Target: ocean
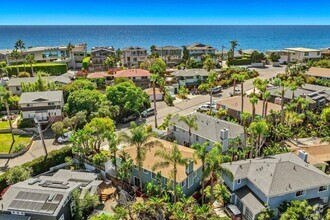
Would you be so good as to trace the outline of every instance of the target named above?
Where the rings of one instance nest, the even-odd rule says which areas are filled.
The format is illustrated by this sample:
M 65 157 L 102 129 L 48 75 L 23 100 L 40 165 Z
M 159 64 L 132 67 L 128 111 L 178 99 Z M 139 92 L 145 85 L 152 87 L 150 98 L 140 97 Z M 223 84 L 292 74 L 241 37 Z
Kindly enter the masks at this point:
M 116 48 L 121 48 L 129 46 L 140 46 L 149 49 L 151 45 L 163 46 L 167 45 L 180 46 L 187 45 L 198 42 L 210 45 L 220 50 L 222 46 L 229 49 L 231 40 L 237 40 L 240 45 L 237 49 L 257 49 L 262 51 L 272 49 L 281 49 L 289 47 L 328 48 L 330 45 L 330 25 L 324 26 L 256 26 L 212 25 L 190 26 L 157 25 L 147 26 L 143 25 L 125 26 L 70 26 L 0 26 L 0 49 L 12 49 L 16 41 L 20 39 L 24 41 L 26 47 L 31 46 L 51 46 L 66 45 L 70 42 L 75 44 L 80 43 L 87 43 L 89 49 L 94 46 L 113 46 Z

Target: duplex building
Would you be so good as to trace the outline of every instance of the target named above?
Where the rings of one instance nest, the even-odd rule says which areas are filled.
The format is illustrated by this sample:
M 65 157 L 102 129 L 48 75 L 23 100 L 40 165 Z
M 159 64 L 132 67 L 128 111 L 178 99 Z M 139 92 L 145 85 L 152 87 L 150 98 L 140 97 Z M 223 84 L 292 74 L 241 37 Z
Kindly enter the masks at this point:
M 183 122 L 179 120 L 178 114 L 171 119 L 172 125 L 170 126 L 170 130 L 179 144 L 187 146 L 191 139 L 191 143 L 199 143 L 204 144 L 207 140 L 209 143 L 208 151 L 212 149 L 214 143 L 218 143 L 222 144 L 223 151 L 227 151 L 229 148 L 229 141 L 232 139 L 239 138 L 243 144 L 244 142 L 244 130 L 242 126 L 229 122 L 215 118 L 199 112 L 195 112 L 188 115 L 188 117 L 196 117 L 197 130 L 191 128 L 191 138 L 189 135 L 189 129 L 187 125 Z
M 150 86 L 150 72 L 146 70 L 140 69 L 127 69 L 125 70 L 117 71 L 114 76 L 114 78 L 117 78 L 122 77 L 127 78 L 131 80 L 138 86 L 144 89 L 149 88 Z
M 77 189 L 81 191 L 82 196 L 88 192 L 95 195 L 98 191 L 98 187 L 102 181 L 97 180 L 98 176 L 94 173 L 78 172 L 67 170 L 60 170 L 52 175 L 42 175 L 38 177 L 31 178 L 22 182 L 19 182 L 11 186 L 6 192 L 0 202 L 2 207 L 2 214 L 0 214 L 0 220 L 4 216 L 9 216 L 13 219 L 21 219 L 21 217 L 26 217 L 25 220 L 60 220 L 73 219 L 74 215 L 74 209 L 75 205 L 72 199 L 72 192 Z
M 221 108 L 227 110 L 227 114 L 232 117 L 238 120 L 239 122 L 241 119 L 241 107 L 242 101 L 241 96 L 232 96 L 234 97 L 230 97 L 222 99 L 217 102 L 217 109 Z M 263 111 L 266 111 L 266 116 L 270 115 L 271 110 L 275 111 L 279 111 L 281 110 L 281 106 L 270 102 L 266 102 L 265 105 L 265 109 L 262 102 L 262 100 L 261 100 L 256 104 L 255 105 L 255 114 L 261 116 L 263 115 Z M 253 107 L 248 97 L 243 97 L 243 106 L 244 112 L 247 112 L 251 114 L 253 113 Z
M 216 53 L 216 49 L 211 46 L 200 43 L 194 43 L 194 44 L 187 46 L 186 47 L 189 53 L 189 56 L 195 60 L 197 62 L 202 62 L 203 58 L 202 58 L 204 54 L 209 54 L 213 57 L 215 57 Z
M 269 51 L 265 51 L 265 55 L 269 57 L 272 53 L 275 53 L 279 55 L 280 57 L 279 62 L 280 64 L 284 64 L 288 62 L 289 61 L 288 58 L 288 51 L 284 50 L 267 50 Z
M 286 48 L 283 50 L 287 51 L 288 55 L 288 59 L 287 63 L 303 62 L 311 60 L 317 60 L 321 59 L 321 50 L 316 49 L 304 48 L 299 47 L 297 48 Z
M 206 81 L 208 76 L 208 72 L 204 69 L 184 69 L 173 72 L 171 75 L 175 76 L 176 80 L 178 83 L 178 87 L 183 86 L 189 88 L 197 88 L 202 82 Z
M 141 63 L 147 60 L 147 50 L 144 48 L 136 46 L 136 47 L 131 46 L 131 47 L 124 48 L 122 51 L 123 52 L 123 56 L 124 66 L 126 66 L 130 68 L 134 68 L 132 67 L 138 68 L 140 64 Z
M 155 146 L 146 151 L 146 158 L 143 164 L 143 170 L 141 179 L 140 181 L 138 167 L 134 159 L 134 167 L 132 177 L 132 183 L 137 186 L 139 186 L 141 180 L 143 185 L 150 182 L 156 182 L 157 178 L 156 177 L 159 172 L 161 179 L 161 184 L 165 187 L 173 180 L 172 171 L 173 167 L 171 166 L 160 169 L 153 170 L 153 166 L 158 162 L 162 162 L 163 159 L 154 155 L 158 151 L 165 151 L 170 152 L 174 143 L 169 142 L 162 139 L 153 139 L 160 142 L 163 146 Z M 183 193 L 187 196 L 191 196 L 200 187 L 202 178 L 202 162 L 198 159 L 195 163 L 193 157 L 195 150 L 193 149 L 178 145 L 178 147 L 184 158 L 189 159 L 189 163 L 187 166 L 177 165 L 177 174 L 176 179 L 177 183 L 181 188 Z M 129 154 L 131 158 L 136 158 L 137 151 L 135 145 L 130 147 L 126 147 L 121 150 Z M 120 159 L 118 159 L 119 166 L 120 166 Z
M 182 49 L 178 47 L 172 46 L 165 46 L 161 47 L 157 47 L 156 46 L 155 51 L 159 58 L 160 58 L 167 63 L 168 66 L 173 66 L 181 61 L 182 57 Z
M 30 83 L 34 83 L 40 78 L 36 76 L 37 77 L 18 78 L 10 78 L 7 84 L 8 89 L 15 95 L 20 95 L 22 92 L 22 83 L 26 84 L 27 85 Z M 46 82 L 53 82 L 57 85 L 59 86 L 64 85 L 71 83 L 74 79 L 75 77 L 73 73 L 68 72 L 68 73 L 63 74 L 58 76 L 52 76 L 42 77 L 42 80 Z
M 266 205 L 278 216 L 279 213 L 278 208 L 284 202 L 289 202 L 293 200 L 306 200 L 314 204 L 318 204 L 321 206 L 328 207 L 330 192 L 329 188 L 330 182 L 330 177 L 323 172 L 292 153 L 286 153 L 262 158 L 251 159 L 232 162 L 221 165 L 232 173 L 232 179 L 227 174 L 223 174 L 223 179 L 226 185 L 231 190 L 231 203 L 235 204 L 241 211 L 245 219 L 249 220 L 253 219 L 257 219 L 258 215 Z
M 19 107 L 22 112 L 22 118 L 25 119 L 32 118 L 36 118 L 40 121 L 48 121 L 51 117 L 55 121 L 62 120 L 62 109 L 64 105 L 63 91 L 45 91 L 43 92 L 28 92 L 22 93 L 19 102 Z
M 92 47 L 91 50 L 91 58 L 94 70 L 103 70 L 105 69 L 104 64 L 103 64 L 106 58 L 110 56 L 115 54 L 115 51 L 113 47 Z
M 330 69 L 328 68 L 311 67 L 305 74 L 309 76 L 316 77 L 314 78 L 325 80 L 330 80 Z

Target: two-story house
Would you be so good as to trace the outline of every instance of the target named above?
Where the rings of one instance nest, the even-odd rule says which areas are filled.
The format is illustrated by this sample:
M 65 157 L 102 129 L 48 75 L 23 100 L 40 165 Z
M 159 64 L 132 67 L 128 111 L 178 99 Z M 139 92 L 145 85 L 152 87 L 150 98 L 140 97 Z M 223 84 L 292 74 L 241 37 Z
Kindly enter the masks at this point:
M 155 52 L 158 56 L 160 58 L 167 63 L 168 66 L 173 66 L 181 61 L 182 57 L 182 49 L 178 47 L 172 46 L 165 46 L 161 47 L 157 47 L 155 48 Z
M 117 71 L 114 76 L 114 78 L 117 78 L 122 77 L 127 78 L 133 81 L 137 86 L 142 88 L 143 89 L 149 88 L 150 86 L 150 72 L 146 70 L 140 69 L 127 69 L 125 70 Z
M 104 64 L 103 64 L 106 58 L 110 56 L 115 54 L 115 51 L 113 47 L 92 47 L 91 50 L 91 58 L 94 70 L 104 70 Z
M 286 63 L 290 63 L 303 62 L 311 60 L 317 60 L 321 59 L 322 55 L 321 54 L 321 50 L 315 49 L 306 48 L 302 48 L 298 47 L 300 48 L 286 48 L 283 50 L 287 51 L 288 55 L 288 62 Z
M 272 53 L 275 53 L 279 55 L 280 57 L 279 62 L 280 64 L 284 64 L 288 62 L 288 51 L 284 50 L 267 50 L 266 52 L 265 50 L 265 55 L 269 57 Z
M 330 177 L 315 167 L 305 162 L 306 159 L 304 154 L 301 155 L 301 158 L 292 153 L 285 153 L 269 157 L 243 160 L 223 164 L 222 166 L 227 169 L 233 174 L 231 179 L 228 174 L 223 174 L 223 178 L 224 182 L 231 192 L 231 203 L 235 204 L 241 211 L 245 219 L 249 220 L 256 219 L 266 204 L 274 213 L 276 217 L 279 213 L 278 208 L 284 202 L 289 202 L 295 200 L 306 200 L 312 203 L 327 206 L 329 202 L 330 190 L 329 191 Z
M 132 47 L 123 48 L 122 53 L 123 53 L 123 57 L 124 65 L 130 68 L 136 67 L 134 68 L 139 68 L 140 63 L 141 63 L 147 60 L 147 51 L 145 48 L 139 47 L 135 46 L 137 47 L 130 46 Z
M 81 196 L 84 196 L 87 192 L 93 195 L 97 193 L 98 188 L 102 181 L 98 180 L 98 175 L 94 173 L 80 172 L 62 169 L 51 175 L 42 175 L 11 185 L 4 195 L 0 202 L 2 209 L 0 215 L 0 219 L 31 220 L 65 220 L 74 219 L 75 211 L 74 213 L 75 204 L 72 198 L 72 192 L 75 190 L 81 190 Z
M 208 72 L 204 69 L 183 69 L 172 73 L 171 75 L 175 76 L 176 79 L 178 83 L 177 87 L 183 86 L 187 88 L 197 88 L 202 82 L 206 81 L 208 76 Z
M 57 121 L 62 119 L 62 109 L 64 105 L 63 91 L 44 91 L 42 92 L 26 92 L 21 94 L 19 102 L 19 107 L 22 112 L 22 118 L 26 119 L 31 118 L 36 118 L 40 121 L 47 121 L 52 118 Z
M 194 43 L 194 44 L 187 46 L 186 47 L 189 53 L 189 56 L 195 60 L 197 62 L 202 62 L 203 58 L 201 57 L 206 54 L 210 54 L 213 57 L 215 57 L 216 53 L 216 48 L 215 48 L 211 46 L 200 43 Z
M 163 159 L 154 155 L 158 151 L 166 151 L 170 152 L 174 143 L 169 142 L 162 139 L 152 139 L 159 141 L 163 146 L 155 146 L 146 151 L 145 161 L 143 163 L 143 170 L 141 179 L 139 177 L 139 170 L 135 159 L 134 162 L 134 167 L 131 181 L 134 185 L 139 186 L 142 180 L 142 185 L 154 181 L 155 183 L 157 179 L 156 177 L 159 172 L 161 179 L 161 183 L 164 187 L 168 185 L 173 179 L 172 174 L 173 167 L 171 165 L 160 169 L 153 170 L 153 166 L 158 162 L 164 161 Z M 178 145 L 178 147 L 182 154 L 184 158 L 189 160 L 188 166 L 177 165 L 177 175 L 176 177 L 177 185 L 180 185 L 182 191 L 186 196 L 190 196 L 196 192 L 199 188 L 201 184 L 202 170 L 202 163 L 200 160 L 194 161 L 193 157 L 195 150 L 193 149 Z M 136 158 L 137 151 L 135 146 L 129 146 L 131 147 L 126 147 L 121 150 L 129 154 L 131 158 Z M 117 159 L 118 166 L 120 167 L 120 159 Z
M 187 146 L 191 139 L 191 143 L 199 143 L 203 144 L 208 140 L 209 144 L 208 150 L 212 149 L 214 143 L 218 143 L 222 144 L 222 150 L 227 151 L 229 147 L 229 141 L 232 139 L 239 138 L 243 144 L 245 140 L 244 135 L 244 130 L 242 126 L 229 122 L 215 118 L 199 112 L 195 112 L 188 115 L 196 118 L 197 129 L 191 129 L 191 138 L 189 135 L 189 128 L 184 122 L 179 120 L 179 116 L 175 115 L 171 120 L 172 125 L 170 126 L 170 130 L 179 144 Z

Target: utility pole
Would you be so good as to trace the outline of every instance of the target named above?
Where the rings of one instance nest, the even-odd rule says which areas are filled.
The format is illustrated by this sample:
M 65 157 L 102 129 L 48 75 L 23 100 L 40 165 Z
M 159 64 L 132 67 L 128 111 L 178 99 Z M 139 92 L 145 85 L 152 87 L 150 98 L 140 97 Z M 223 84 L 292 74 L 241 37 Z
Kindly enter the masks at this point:
M 40 123 L 39 122 L 37 118 L 35 116 L 34 120 L 37 126 L 40 138 L 42 142 L 45 154 L 45 157 L 49 156 L 48 155 L 47 148 L 46 150 L 46 145 L 44 139 L 43 134 Z

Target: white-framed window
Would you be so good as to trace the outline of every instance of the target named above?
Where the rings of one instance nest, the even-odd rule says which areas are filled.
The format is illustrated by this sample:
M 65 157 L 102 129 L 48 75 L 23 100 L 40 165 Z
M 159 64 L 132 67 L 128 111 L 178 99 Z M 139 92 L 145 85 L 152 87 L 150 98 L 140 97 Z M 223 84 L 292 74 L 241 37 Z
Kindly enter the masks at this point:
M 328 190 L 328 186 L 323 186 L 319 187 L 319 191 L 318 189 L 319 192 L 327 191 Z
M 158 179 L 156 178 L 157 176 L 157 174 L 152 172 L 152 179 L 154 180 Z
M 309 52 L 305 52 L 304 55 L 305 56 L 309 56 Z
M 190 174 L 192 175 L 188 176 L 188 187 L 189 189 L 192 185 L 193 187 L 194 181 L 194 174 Z
M 199 137 L 200 136 L 196 135 L 196 141 L 199 141 Z
M 144 169 L 143 168 L 143 172 L 147 174 L 148 174 L 148 170 Z
M 306 192 L 305 190 L 299 190 L 301 191 L 297 191 L 295 196 L 297 197 L 304 196 Z
M 64 214 L 62 214 L 60 218 L 57 220 L 65 220 Z
M 197 178 L 197 172 L 196 170 L 193 174 L 193 177 L 194 179 Z
M 180 185 L 181 185 L 181 188 L 185 187 L 186 183 L 186 179 L 183 181 L 182 181 Z
M 241 114 L 241 112 L 239 111 L 237 111 L 237 116 L 240 116 Z
M 241 184 L 241 179 L 238 179 L 237 182 L 237 184 Z

